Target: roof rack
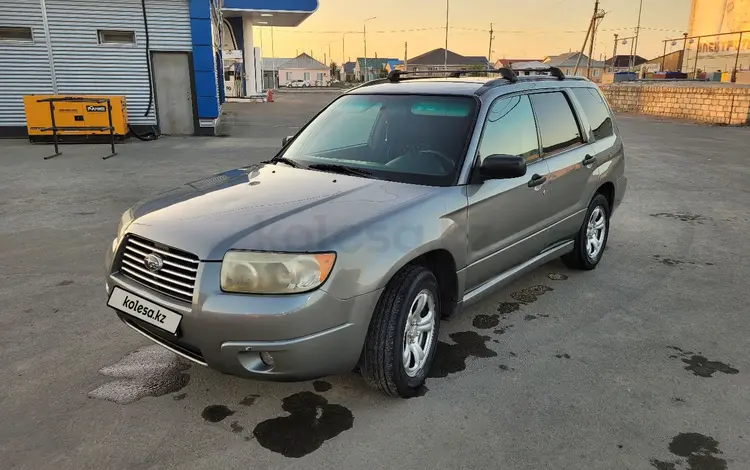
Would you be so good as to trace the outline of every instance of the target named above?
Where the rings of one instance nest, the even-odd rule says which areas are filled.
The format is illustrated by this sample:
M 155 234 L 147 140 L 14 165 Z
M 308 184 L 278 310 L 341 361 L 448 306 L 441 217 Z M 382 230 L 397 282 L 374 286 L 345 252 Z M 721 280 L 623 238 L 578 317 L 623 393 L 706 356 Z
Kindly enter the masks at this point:
M 434 78 L 435 75 L 446 75 L 452 78 L 458 78 L 462 75 L 473 73 L 496 73 L 501 75 L 501 77 L 511 82 L 517 82 L 517 76 L 514 71 L 508 68 L 501 68 L 499 69 L 495 69 L 473 70 L 469 69 L 449 70 L 421 71 L 408 71 L 394 70 L 390 72 L 387 77 L 387 80 L 394 83 L 404 79 L 430 78 Z M 402 76 L 410 75 L 408 77 L 401 78 Z M 423 75 L 420 77 L 417 75 Z
M 566 78 L 561 69 L 557 67 L 549 66 L 551 67 L 539 68 L 533 68 L 513 69 L 514 72 L 549 72 L 550 75 L 555 77 L 559 80 L 565 80 Z

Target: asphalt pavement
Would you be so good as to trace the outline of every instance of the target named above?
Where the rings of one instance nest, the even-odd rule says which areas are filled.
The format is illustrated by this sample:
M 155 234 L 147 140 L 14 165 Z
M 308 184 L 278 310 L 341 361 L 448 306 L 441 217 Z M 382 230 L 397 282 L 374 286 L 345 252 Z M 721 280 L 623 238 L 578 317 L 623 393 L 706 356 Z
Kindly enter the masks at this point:
M 44 162 L 52 148 L 19 141 L 0 142 L 0 467 L 31 469 L 265 469 L 292 468 L 693 469 L 750 469 L 750 329 L 748 301 L 750 210 L 750 128 L 715 127 L 632 116 L 618 117 L 627 148 L 628 195 L 611 223 L 613 228 L 602 264 L 592 272 L 572 272 L 557 261 L 547 264 L 444 324 L 436 364 L 422 396 L 407 400 L 382 397 L 354 374 L 301 383 L 266 383 L 229 377 L 176 359 L 122 324 L 105 304 L 103 253 L 111 242 L 121 213 L 141 198 L 211 174 L 272 157 L 282 137 L 295 131 L 335 94 L 278 93 L 275 103 L 234 103 L 226 109 L 224 138 L 168 137 L 149 143 L 135 141 L 119 146 L 119 156 L 103 161 L 107 146 L 62 146 L 63 155 Z

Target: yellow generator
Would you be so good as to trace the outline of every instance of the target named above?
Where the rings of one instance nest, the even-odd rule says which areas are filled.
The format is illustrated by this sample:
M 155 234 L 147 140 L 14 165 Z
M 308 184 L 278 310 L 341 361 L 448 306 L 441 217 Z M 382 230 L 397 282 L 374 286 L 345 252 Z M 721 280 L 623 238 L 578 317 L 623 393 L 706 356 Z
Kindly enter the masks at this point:
M 51 142 L 56 136 L 59 141 L 73 142 L 77 141 L 108 140 L 113 136 L 115 140 L 121 141 L 125 139 L 128 133 L 128 125 L 126 101 L 125 96 L 73 95 L 26 95 L 24 101 L 28 135 L 31 142 Z M 111 114 L 108 110 L 111 105 Z

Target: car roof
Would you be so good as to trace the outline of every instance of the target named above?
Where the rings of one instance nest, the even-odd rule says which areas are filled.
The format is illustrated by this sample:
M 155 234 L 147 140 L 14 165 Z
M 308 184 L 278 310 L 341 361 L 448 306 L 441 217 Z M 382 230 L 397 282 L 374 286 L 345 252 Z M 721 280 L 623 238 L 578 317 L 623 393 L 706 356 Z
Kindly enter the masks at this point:
M 588 87 L 595 87 L 593 83 L 582 77 L 566 77 L 562 80 L 548 75 L 520 75 L 514 82 L 498 76 L 492 77 L 435 77 L 403 78 L 394 80 L 384 79 L 371 81 L 350 90 L 346 94 L 426 94 L 464 96 L 480 96 L 490 90 L 498 89 L 503 94 L 537 88 Z

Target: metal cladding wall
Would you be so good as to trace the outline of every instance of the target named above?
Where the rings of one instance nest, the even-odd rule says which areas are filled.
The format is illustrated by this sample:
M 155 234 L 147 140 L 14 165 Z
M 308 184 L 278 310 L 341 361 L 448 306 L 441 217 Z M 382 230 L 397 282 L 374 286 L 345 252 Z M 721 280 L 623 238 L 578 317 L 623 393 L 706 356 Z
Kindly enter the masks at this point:
M 20 2 L 16 0 L 0 0 L 0 26 L 32 27 L 33 42 L 0 42 L 0 127 L 26 126 L 22 96 L 26 94 L 49 94 L 53 92 L 53 87 L 45 32 L 40 1 Z
M 59 94 L 82 94 L 123 95 L 127 97 L 128 114 L 130 124 L 156 125 L 156 114 L 153 103 L 147 117 L 144 116 L 149 102 L 149 84 L 146 51 L 146 36 L 140 0 L 46 0 L 47 13 Z M 188 4 L 188 0 L 149 0 L 146 5 L 151 51 L 188 51 L 192 50 Z M 99 45 L 97 31 L 101 29 L 136 31 L 136 45 Z

